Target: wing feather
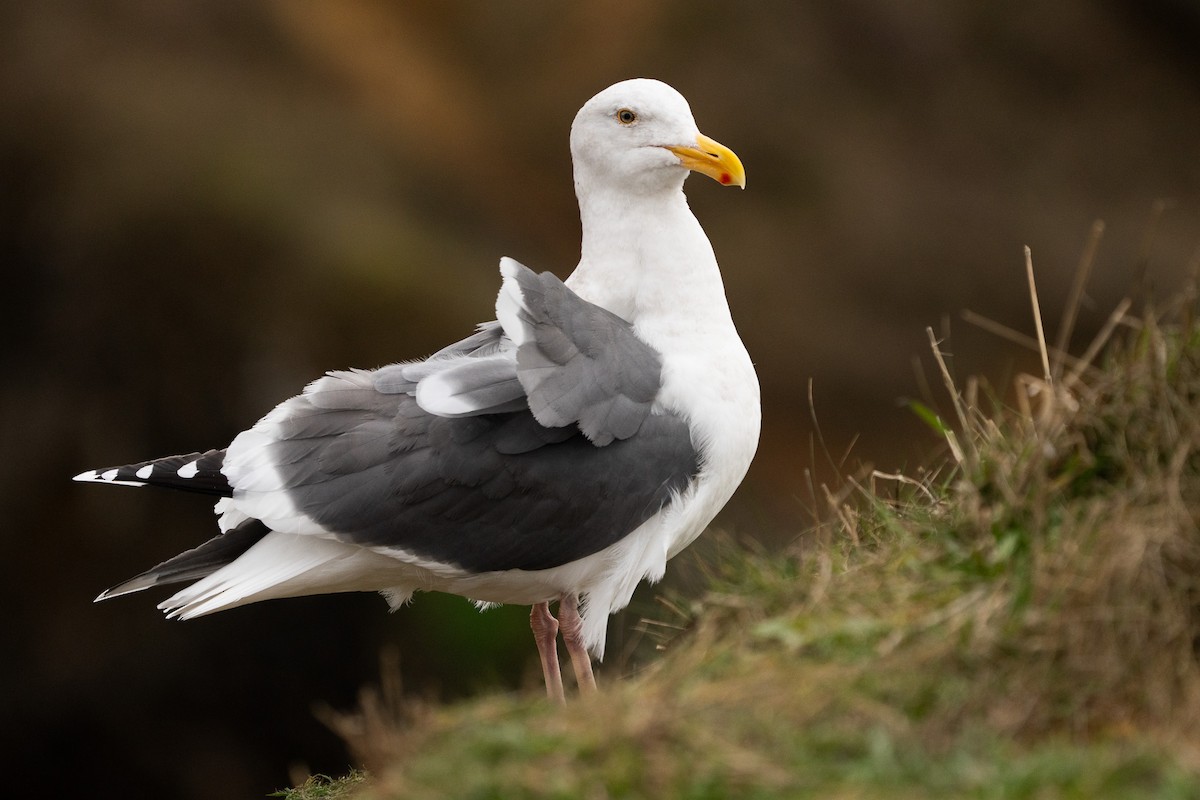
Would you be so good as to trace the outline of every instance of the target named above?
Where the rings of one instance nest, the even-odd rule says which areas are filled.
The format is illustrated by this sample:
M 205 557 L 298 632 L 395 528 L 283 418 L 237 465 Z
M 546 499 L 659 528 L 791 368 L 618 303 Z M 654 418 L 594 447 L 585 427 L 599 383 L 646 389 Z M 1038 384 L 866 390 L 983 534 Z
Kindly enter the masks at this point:
M 677 415 L 651 412 L 661 378 L 661 357 L 637 337 L 627 322 L 579 298 L 549 272 L 539 275 L 508 259 L 497 313 L 502 319 L 423 362 L 329 374 L 275 410 L 230 446 L 226 461 L 235 506 L 281 530 L 311 532 L 376 549 L 408 553 L 472 571 L 547 569 L 595 553 L 623 538 L 683 491 L 699 471 L 699 456 L 686 421 Z

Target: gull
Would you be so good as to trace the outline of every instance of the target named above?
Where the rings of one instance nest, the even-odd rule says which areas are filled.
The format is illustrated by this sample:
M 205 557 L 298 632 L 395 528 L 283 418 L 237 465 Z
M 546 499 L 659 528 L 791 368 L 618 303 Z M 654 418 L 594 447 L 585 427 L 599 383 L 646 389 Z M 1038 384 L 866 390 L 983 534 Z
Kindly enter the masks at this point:
M 571 127 L 570 144 L 582 229 L 580 262 L 565 281 L 502 257 L 495 320 L 429 357 L 368 370 L 331 371 L 279 405 L 225 447 L 84 472 L 76 480 L 120 485 L 168 487 L 213 495 L 219 533 L 206 542 L 100 594 L 98 601 L 165 584 L 188 583 L 158 606 L 171 618 L 189 619 L 268 599 L 348 591 L 379 591 L 395 610 L 421 590 L 459 594 L 480 605 L 527 604 L 549 698 L 564 699 L 557 644 L 560 631 L 581 693 L 596 689 L 591 662 L 604 656 L 608 616 L 627 606 L 638 583 L 662 579 L 668 561 L 698 537 L 739 486 L 755 453 L 760 431 L 759 387 L 755 370 L 733 323 L 713 247 L 689 207 L 682 187 L 692 171 L 744 189 L 745 169 L 734 152 L 700 133 L 685 97 L 661 81 L 634 78 L 603 89 L 580 109 Z

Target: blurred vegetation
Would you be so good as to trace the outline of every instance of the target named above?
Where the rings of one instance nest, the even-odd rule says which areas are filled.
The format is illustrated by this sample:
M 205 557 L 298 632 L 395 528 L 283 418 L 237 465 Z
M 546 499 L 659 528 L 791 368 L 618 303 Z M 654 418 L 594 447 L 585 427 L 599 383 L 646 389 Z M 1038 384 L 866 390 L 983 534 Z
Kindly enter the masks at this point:
M 915 478 L 874 472 L 829 493 L 825 517 L 784 554 L 757 551 L 725 538 L 708 556 L 711 584 L 699 601 L 677 596 L 655 622 L 665 654 L 642 672 L 560 708 L 528 696 L 492 695 L 445 707 L 404 697 L 387 669 L 383 689 L 366 691 L 357 712 L 332 718 L 372 776 L 355 798 L 720 798 L 830 797 L 995 798 L 1196 797 L 1200 792 L 1200 757 L 1193 734 L 1200 722 L 1200 332 L 1194 285 L 1171 311 L 1115 318 L 1123 329 L 1097 366 L 1081 363 L 1057 380 L 1020 376 L 1024 407 L 1002 407 L 954 391 L 963 426 L 944 426 L 952 458 L 942 470 Z
M 924 462 L 934 439 L 911 407 L 934 411 L 923 327 L 944 332 L 959 308 L 1025 331 L 1019 247 L 1034 247 L 1044 306 L 1060 308 L 1091 220 L 1106 219 L 1105 243 L 1081 303 L 1072 352 L 1091 339 L 1129 287 L 1177 286 L 1195 253 L 1200 227 L 1200 49 L 1200 8 L 1194 0 L 1059 0 L 1053 3 L 762 2 L 739 7 L 707 0 L 485 3 L 470 0 L 338 3 L 18 0 L 0 5 L 0 401 L 0 554 L 12 574 L 0 587 L 9 650 L 0 667 L 10 794 L 72 794 L 73 786 L 47 787 L 45 774 L 89 774 L 92 796 L 255 797 L 298 774 L 343 772 L 350 760 L 343 742 L 312 717 L 315 702 L 348 708 L 385 647 L 396 646 L 407 692 L 446 701 L 537 681 L 523 608 L 479 614 L 461 599 L 430 596 L 391 616 L 377 597 L 342 596 L 263 604 L 181 626 L 163 622 L 148 595 L 92 607 L 96 592 L 212 535 L 209 504 L 186 498 L 72 485 L 68 477 L 88 468 L 220 445 L 326 369 L 377 365 L 432 352 L 492 315 L 500 255 L 566 275 L 577 257 L 578 231 L 566 139 L 572 115 L 592 92 L 634 74 L 663 78 L 689 97 L 701 129 L 737 150 L 750 171 L 744 194 L 693 181 L 688 194 L 721 259 L 733 312 L 762 377 L 765 427 L 759 458 L 721 523 L 773 551 L 794 539 L 810 488 L 868 461 L 888 474 Z M 955 321 L 949 371 L 966 362 L 997 384 L 1035 367 L 1036 356 Z M 638 669 L 655 655 L 632 625 L 659 589 L 646 589 L 613 625 L 603 679 Z M 807 401 L 809 383 L 833 464 L 818 456 Z M 673 564 L 667 579 L 684 596 L 707 585 Z

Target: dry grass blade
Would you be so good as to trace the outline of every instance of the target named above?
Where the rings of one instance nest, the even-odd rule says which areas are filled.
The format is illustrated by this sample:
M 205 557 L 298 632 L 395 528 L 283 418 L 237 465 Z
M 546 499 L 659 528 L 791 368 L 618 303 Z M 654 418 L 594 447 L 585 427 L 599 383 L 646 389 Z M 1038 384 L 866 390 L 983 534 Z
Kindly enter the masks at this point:
M 1064 382 L 1065 386 L 1072 387 L 1079 381 L 1085 371 L 1101 352 L 1119 325 L 1126 320 L 1128 312 L 1133 302 L 1130 298 L 1125 298 L 1110 315 L 1101 329 L 1080 358 L 1076 366 L 1067 377 Z
M 1052 384 L 1052 376 L 1036 285 L 1032 260 L 1031 250 L 1027 245 L 1024 249 L 1025 261 L 1028 282 L 1033 314 L 1037 336 L 1038 349 L 1042 362 L 1044 379 L 1047 384 Z
M 951 375 L 940 350 L 940 344 L 934 334 L 932 327 L 926 327 L 927 336 L 935 359 L 938 365 L 946 389 L 950 396 L 962 431 L 967 432 L 970 428 L 967 412 Z M 951 431 L 947 431 L 947 440 L 957 461 L 962 464 L 969 454 L 975 460 L 974 444 L 969 436 L 963 436 L 969 450 L 964 451 Z
M 1061 377 L 1063 365 L 1063 357 L 1069 349 L 1071 336 L 1085 289 L 1105 228 L 1103 220 L 1095 220 L 1093 224 L 1086 247 L 1077 267 L 1065 307 L 1054 351 L 1054 377 Z
M 886 473 L 879 470 L 872 470 L 870 476 L 873 480 L 876 479 L 892 481 L 910 486 L 914 488 L 926 497 L 926 499 L 932 503 L 936 503 L 937 499 L 924 482 L 911 478 L 900 473 Z M 877 494 L 874 484 L 872 481 L 870 492 L 873 494 Z

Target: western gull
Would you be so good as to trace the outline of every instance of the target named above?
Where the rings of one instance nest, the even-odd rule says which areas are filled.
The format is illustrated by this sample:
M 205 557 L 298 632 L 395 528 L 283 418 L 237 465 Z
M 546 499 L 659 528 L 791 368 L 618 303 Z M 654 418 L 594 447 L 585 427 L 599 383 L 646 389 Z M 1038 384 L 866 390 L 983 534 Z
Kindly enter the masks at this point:
M 569 137 L 582 225 L 581 261 L 565 282 L 504 257 L 494 322 L 427 358 L 373 369 L 329 372 L 235 437 L 229 447 L 84 472 L 75 480 L 134 486 L 159 486 L 217 495 L 218 536 L 100 594 L 98 601 L 164 584 L 192 582 L 158 605 L 171 618 L 188 619 L 267 599 L 347 591 L 380 591 L 394 610 L 420 591 L 448 592 L 488 604 L 531 604 L 531 621 L 549 697 L 564 698 L 556 643 L 560 628 L 581 692 L 595 687 L 590 658 L 603 658 L 608 616 L 626 606 L 640 580 L 659 581 L 668 561 L 699 535 L 740 485 L 756 449 L 760 426 L 759 389 L 755 370 L 732 321 L 714 251 L 681 191 L 690 171 L 745 188 L 745 172 L 735 153 L 699 132 L 686 98 L 659 80 L 635 79 L 614 84 L 586 102 L 575 118 Z

